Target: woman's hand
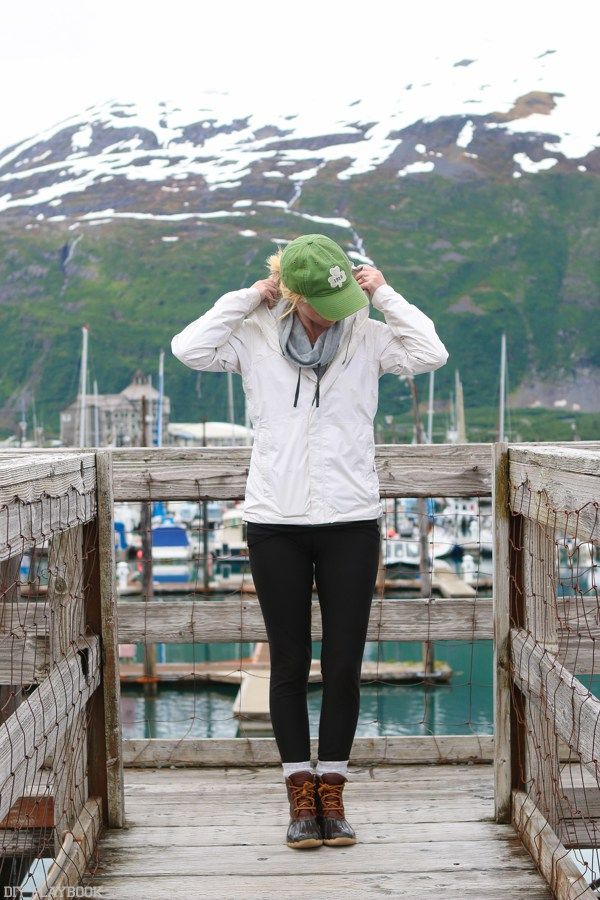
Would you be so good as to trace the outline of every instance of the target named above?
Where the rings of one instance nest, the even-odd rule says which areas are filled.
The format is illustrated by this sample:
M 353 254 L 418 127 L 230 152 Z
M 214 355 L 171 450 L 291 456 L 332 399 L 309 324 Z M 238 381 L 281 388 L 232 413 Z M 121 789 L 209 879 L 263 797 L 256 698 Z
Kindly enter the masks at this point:
M 271 275 L 269 278 L 256 281 L 251 287 L 256 288 L 259 290 L 262 300 L 267 303 L 268 307 L 271 308 L 275 305 L 279 298 L 279 282 L 277 278 Z
M 360 286 L 371 296 L 379 286 L 386 284 L 385 278 L 381 272 L 373 266 L 364 264 L 357 271 L 353 271 L 353 276 Z

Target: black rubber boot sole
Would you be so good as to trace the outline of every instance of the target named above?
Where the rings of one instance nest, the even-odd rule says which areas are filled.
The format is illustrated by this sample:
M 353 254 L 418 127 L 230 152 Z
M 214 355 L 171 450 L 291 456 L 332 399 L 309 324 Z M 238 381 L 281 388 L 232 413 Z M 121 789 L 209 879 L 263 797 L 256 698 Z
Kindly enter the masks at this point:
M 357 843 L 357 838 L 348 836 L 341 836 L 336 838 L 324 839 L 323 844 L 330 846 L 335 846 L 352 845 Z
M 313 838 L 306 838 L 299 841 L 286 841 L 288 847 L 295 849 L 305 849 L 317 847 L 321 846 L 323 843 L 323 839 Z

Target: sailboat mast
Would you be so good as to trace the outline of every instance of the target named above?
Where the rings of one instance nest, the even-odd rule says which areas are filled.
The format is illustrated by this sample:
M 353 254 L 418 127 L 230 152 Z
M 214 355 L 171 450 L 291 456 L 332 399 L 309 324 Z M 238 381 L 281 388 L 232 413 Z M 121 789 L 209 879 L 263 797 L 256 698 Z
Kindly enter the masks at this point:
M 232 443 L 235 444 L 235 429 L 234 406 L 233 381 L 233 373 L 228 372 L 228 410 L 229 420 L 232 427 Z
M 93 392 L 94 398 L 94 446 L 97 447 L 99 446 L 99 417 L 98 394 L 98 388 L 97 379 L 94 379 L 94 388 Z
M 163 406 L 164 386 L 164 351 L 161 349 L 159 356 L 158 392 L 157 409 L 157 421 L 156 446 L 161 447 L 162 443 Z
M 452 391 L 450 391 L 449 400 L 449 413 L 450 423 L 448 428 L 446 437 L 448 442 L 455 443 L 457 439 L 455 408 L 454 400 Z
M 82 328 L 82 353 L 81 366 L 80 389 L 80 412 L 79 435 L 79 446 L 83 447 L 86 446 L 86 435 L 85 431 L 86 417 L 86 400 L 87 378 L 88 340 L 88 326 L 84 325 Z
M 506 363 L 506 337 L 505 333 L 502 333 L 501 342 L 501 357 L 500 380 L 499 415 L 499 427 L 498 431 L 499 435 L 498 440 L 503 442 L 505 439 L 504 423 L 505 415 L 505 385 Z
M 464 407 L 463 391 L 458 369 L 455 372 L 455 385 L 456 395 L 455 399 L 456 405 L 456 420 L 457 442 L 462 443 L 466 442 L 466 429 Z
M 32 418 L 33 436 L 34 446 L 38 447 L 38 430 L 36 410 L 35 403 L 35 397 L 32 391 Z
M 21 397 L 21 419 L 19 423 L 20 433 L 19 446 L 24 446 L 26 439 L 27 424 L 25 405 L 25 399 L 23 395 Z
M 432 432 L 433 410 L 434 384 L 434 372 L 432 369 L 429 373 L 429 386 L 427 430 L 427 441 L 430 445 L 432 442 Z

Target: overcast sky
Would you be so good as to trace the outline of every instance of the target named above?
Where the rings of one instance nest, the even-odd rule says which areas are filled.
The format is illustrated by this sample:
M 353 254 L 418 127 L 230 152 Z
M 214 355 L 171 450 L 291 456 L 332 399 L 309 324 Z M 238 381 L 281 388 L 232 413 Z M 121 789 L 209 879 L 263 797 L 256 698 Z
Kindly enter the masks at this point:
M 288 105 L 317 103 L 321 109 L 342 99 L 352 99 L 417 80 L 425 81 L 433 72 L 464 57 L 487 57 L 499 67 L 516 66 L 522 53 L 529 57 L 553 48 L 564 52 L 565 69 L 594 58 L 598 21 L 597 0 L 572 0 L 568 5 L 534 0 L 434 0 L 424 3 L 389 0 L 304 0 L 295 4 L 281 0 L 225 0 L 166 0 L 55 0 L 51 3 L 0 0 L 0 82 L 2 86 L 0 148 L 6 147 L 89 107 L 107 100 L 170 99 L 185 104 L 200 90 L 225 90 L 247 97 L 250 104 L 273 104 L 279 113 Z

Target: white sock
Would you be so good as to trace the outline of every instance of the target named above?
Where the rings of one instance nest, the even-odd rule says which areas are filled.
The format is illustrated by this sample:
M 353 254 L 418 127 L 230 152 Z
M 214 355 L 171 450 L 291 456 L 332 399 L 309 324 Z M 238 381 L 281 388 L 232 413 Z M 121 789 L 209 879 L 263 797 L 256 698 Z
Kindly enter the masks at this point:
M 334 772 L 341 774 L 347 777 L 348 769 L 348 760 L 336 761 L 323 761 L 317 760 L 316 773 L 320 775 L 325 773 Z
M 308 770 L 313 771 L 312 764 L 310 760 L 302 762 L 292 762 L 282 763 L 284 778 L 288 777 L 292 774 L 298 771 L 303 771 Z

